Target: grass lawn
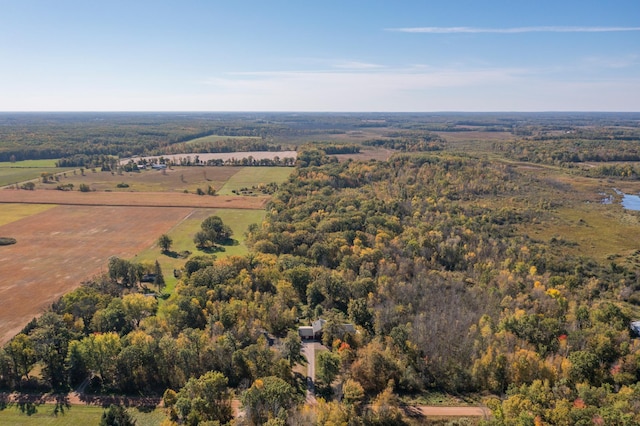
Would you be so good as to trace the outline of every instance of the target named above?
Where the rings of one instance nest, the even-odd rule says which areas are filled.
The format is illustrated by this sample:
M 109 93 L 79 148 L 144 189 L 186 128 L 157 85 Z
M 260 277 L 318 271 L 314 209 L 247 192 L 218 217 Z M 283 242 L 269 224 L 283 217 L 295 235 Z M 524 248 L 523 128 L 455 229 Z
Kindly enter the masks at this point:
M 0 208 L 0 226 L 8 224 L 19 220 L 45 211 L 55 207 L 55 205 L 26 204 L 25 204 L 2 204 Z
M 250 188 L 261 183 L 267 184 L 272 182 L 279 183 L 285 182 L 294 170 L 292 167 L 244 167 L 237 173 L 230 177 L 223 187 L 217 192 L 221 195 L 233 195 L 233 190 L 239 190 L 242 188 Z
M 200 225 L 205 218 L 214 215 L 219 216 L 225 224 L 231 227 L 236 244 L 229 246 L 224 246 L 224 251 L 213 253 L 218 257 L 224 257 L 234 255 L 244 255 L 249 252 L 244 244 L 244 235 L 249 225 L 253 223 L 261 223 L 267 213 L 263 210 L 229 209 L 195 209 L 187 218 L 178 224 L 167 233 L 173 242 L 170 250 L 174 253 L 189 251 L 194 255 L 205 255 L 206 253 L 197 249 L 193 241 L 193 237 L 200 229 Z M 153 263 L 158 260 L 161 266 L 167 286 L 164 292 L 171 293 L 177 281 L 173 276 L 172 269 L 180 269 L 187 260 L 176 256 L 162 254 L 160 249 L 155 243 L 152 247 L 140 253 L 133 259 L 137 262 L 144 262 Z
M 65 408 L 64 413 L 56 415 L 54 413 L 55 405 L 51 404 L 35 405 L 36 412 L 30 415 L 21 411 L 17 405 L 8 406 L 7 408 L 0 410 L 0 425 L 25 426 L 64 426 L 72 424 L 77 425 L 96 425 L 100 423 L 101 416 L 104 411 L 102 407 L 94 406 L 74 405 L 69 408 Z M 136 420 L 137 426 L 158 426 L 166 417 L 163 409 L 156 409 L 150 412 L 142 412 L 135 408 L 129 408 L 128 411 Z

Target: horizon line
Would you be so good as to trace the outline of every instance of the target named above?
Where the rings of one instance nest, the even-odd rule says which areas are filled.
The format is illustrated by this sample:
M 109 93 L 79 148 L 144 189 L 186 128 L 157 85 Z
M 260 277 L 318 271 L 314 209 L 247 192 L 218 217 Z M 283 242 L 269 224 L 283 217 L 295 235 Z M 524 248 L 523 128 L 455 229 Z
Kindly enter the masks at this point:
M 590 33 L 613 32 L 619 32 L 640 31 L 640 27 L 610 27 L 588 26 L 536 26 L 522 27 L 500 28 L 463 27 L 411 27 L 389 28 L 385 31 L 411 33 L 442 34 L 513 34 L 541 32 L 564 33 Z

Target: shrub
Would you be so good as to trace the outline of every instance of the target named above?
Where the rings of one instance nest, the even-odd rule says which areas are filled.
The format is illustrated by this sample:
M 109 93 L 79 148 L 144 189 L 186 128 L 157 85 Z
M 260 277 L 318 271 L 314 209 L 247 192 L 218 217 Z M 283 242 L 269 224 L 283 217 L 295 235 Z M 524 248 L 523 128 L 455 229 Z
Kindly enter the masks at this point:
M 16 243 L 18 241 L 14 238 L 8 237 L 0 237 L 0 246 L 7 245 L 11 245 Z

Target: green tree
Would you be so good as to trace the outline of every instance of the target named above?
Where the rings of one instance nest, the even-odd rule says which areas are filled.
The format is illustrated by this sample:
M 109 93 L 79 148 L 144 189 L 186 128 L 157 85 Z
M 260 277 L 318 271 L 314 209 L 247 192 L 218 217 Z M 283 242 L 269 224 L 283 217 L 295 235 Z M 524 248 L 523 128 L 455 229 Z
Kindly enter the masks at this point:
M 165 392 L 164 400 L 170 409 L 175 405 L 176 412 L 182 421 L 190 425 L 196 425 L 202 422 L 220 422 L 220 424 L 227 424 L 233 417 L 231 404 L 232 398 L 228 388 L 228 380 L 221 372 L 208 372 L 198 378 L 191 378 L 179 392 L 175 396 L 170 393 Z
M 22 377 L 29 378 L 29 373 L 35 364 L 37 359 L 34 342 L 26 335 L 24 333 L 20 333 L 13 338 L 6 347 L 5 350 L 7 354 L 12 360 L 14 371 L 19 382 Z
M 172 245 L 173 241 L 167 234 L 163 234 L 159 237 L 158 241 L 158 245 L 161 249 L 163 253 L 167 253 L 170 249 Z
M 330 386 L 340 371 L 341 360 L 339 355 L 330 351 L 323 351 L 318 354 L 316 364 L 316 377 L 327 386 Z
M 155 263 L 154 268 L 154 274 L 155 276 L 154 280 L 154 284 L 158 287 L 158 291 L 161 293 L 166 284 L 162 271 L 161 267 L 158 261 L 156 259 Z
M 148 296 L 138 293 L 126 294 L 122 299 L 124 311 L 129 322 L 130 321 L 134 328 L 137 328 L 141 320 L 155 313 L 158 304 L 156 299 L 152 296 Z
M 230 227 L 224 224 L 222 220 L 219 216 L 210 216 L 201 223 L 202 231 L 206 237 L 206 242 L 212 245 L 217 244 L 223 244 L 229 241 L 233 233 Z
M 115 372 L 117 357 L 123 347 L 119 335 L 112 332 L 107 333 L 94 333 L 82 339 L 80 351 L 86 363 L 88 369 L 98 373 L 104 384 L 111 383 Z
M 291 330 L 287 334 L 286 338 L 283 341 L 283 355 L 292 365 L 299 362 L 305 360 L 301 353 L 302 347 L 302 342 L 298 332 Z
M 269 376 L 263 378 L 257 379 L 249 389 L 242 394 L 241 400 L 248 419 L 254 424 L 263 424 L 269 420 L 283 415 L 298 402 L 299 398 L 295 390 L 292 386 L 282 379 L 274 376 Z
M 123 406 L 110 405 L 108 409 L 103 412 L 100 423 L 100 426 L 135 426 L 137 422 L 133 418 Z

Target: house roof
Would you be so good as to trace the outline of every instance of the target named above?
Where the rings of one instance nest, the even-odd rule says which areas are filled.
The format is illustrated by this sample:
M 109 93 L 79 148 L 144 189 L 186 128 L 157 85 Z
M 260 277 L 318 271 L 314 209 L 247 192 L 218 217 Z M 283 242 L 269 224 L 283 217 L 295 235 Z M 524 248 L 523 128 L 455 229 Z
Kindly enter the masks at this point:
M 314 332 L 313 327 L 309 326 L 301 326 L 299 327 L 298 328 L 299 334 L 303 336 L 313 336 L 314 334 Z

